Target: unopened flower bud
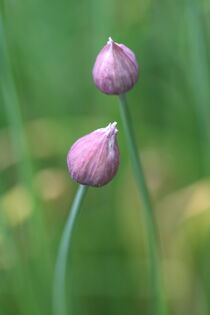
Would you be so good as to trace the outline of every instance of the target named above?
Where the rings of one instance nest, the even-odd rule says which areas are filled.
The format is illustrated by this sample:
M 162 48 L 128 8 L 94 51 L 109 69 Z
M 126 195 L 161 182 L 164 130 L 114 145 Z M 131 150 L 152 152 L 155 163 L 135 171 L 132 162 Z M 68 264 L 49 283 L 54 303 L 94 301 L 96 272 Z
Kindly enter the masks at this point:
M 79 139 L 74 143 L 69 152 L 67 158 L 67 162 L 69 171 L 72 178 L 80 184 L 98 187 L 106 184 L 112 180 L 116 173 L 119 165 L 119 153 L 116 135 L 118 131 L 116 128 L 117 123 L 115 122 L 109 124 L 106 128 L 102 128 L 98 129 L 87 135 Z
M 136 82 L 138 78 L 138 64 L 135 55 L 129 48 L 122 44 L 118 44 L 110 38 L 107 43 L 99 53 L 96 60 L 93 70 L 93 79 L 98 89 L 107 94 L 122 94 L 126 92 L 132 88 Z

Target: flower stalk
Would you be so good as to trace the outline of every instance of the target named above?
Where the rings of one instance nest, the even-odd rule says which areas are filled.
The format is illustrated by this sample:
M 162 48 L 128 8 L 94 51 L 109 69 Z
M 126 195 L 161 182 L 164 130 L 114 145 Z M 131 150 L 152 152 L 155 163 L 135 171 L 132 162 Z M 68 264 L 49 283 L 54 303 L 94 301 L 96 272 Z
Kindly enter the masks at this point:
M 71 210 L 65 226 L 61 240 L 56 263 L 53 290 L 53 309 L 54 315 L 67 315 L 65 281 L 68 253 L 70 246 L 74 224 L 80 208 L 83 199 L 88 187 L 90 186 L 95 187 L 100 187 L 108 183 L 113 179 L 117 172 L 119 164 L 119 153 L 116 135 L 118 131 L 116 128 L 117 123 L 115 122 L 109 124 L 107 127 L 98 129 L 77 140 L 70 149 L 67 156 L 67 165 L 71 177 L 80 184 L 77 193 L 73 202 Z
M 67 263 L 68 253 L 70 246 L 72 235 L 74 224 L 77 216 L 79 212 L 80 207 L 88 187 L 84 185 L 80 185 L 77 192 L 74 200 L 72 206 L 70 213 L 65 226 L 61 240 L 59 249 L 56 263 L 54 280 L 53 293 L 53 315 L 67 315 L 66 300 L 66 292 L 65 287 L 66 269 Z
M 121 116 L 124 129 L 127 141 L 130 154 L 131 160 L 135 175 L 137 183 L 138 189 L 144 208 L 144 213 L 145 217 L 148 240 L 149 252 L 149 267 L 150 287 L 152 291 L 153 302 L 153 314 L 158 315 L 166 315 L 166 308 L 163 291 L 163 287 L 161 270 L 158 240 L 159 238 L 156 227 L 153 209 L 145 179 L 138 152 L 135 140 L 131 119 L 125 94 L 119 95 Z

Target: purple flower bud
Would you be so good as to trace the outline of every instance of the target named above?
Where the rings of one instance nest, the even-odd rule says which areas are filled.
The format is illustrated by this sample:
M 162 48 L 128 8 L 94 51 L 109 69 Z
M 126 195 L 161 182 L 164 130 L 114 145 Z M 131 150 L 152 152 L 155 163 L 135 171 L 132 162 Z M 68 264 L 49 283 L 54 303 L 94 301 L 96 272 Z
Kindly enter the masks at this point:
M 135 55 L 129 48 L 122 44 L 118 44 L 110 38 L 107 43 L 100 52 L 97 57 L 93 70 L 93 79 L 98 89 L 107 94 L 122 94 L 126 92 L 132 88 L 136 82 L 138 78 L 138 64 Z
M 79 139 L 74 143 L 69 152 L 67 158 L 67 163 L 70 174 L 72 178 L 80 184 L 98 187 L 106 184 L 112 180 L 116 173 L 119 165 L 119 153 L 116 135 L 118 131 L 116 128 L 117 123 L 115 122 L 109 124 L 106 128 L 102 128 L 98 129 L 87 135 Z

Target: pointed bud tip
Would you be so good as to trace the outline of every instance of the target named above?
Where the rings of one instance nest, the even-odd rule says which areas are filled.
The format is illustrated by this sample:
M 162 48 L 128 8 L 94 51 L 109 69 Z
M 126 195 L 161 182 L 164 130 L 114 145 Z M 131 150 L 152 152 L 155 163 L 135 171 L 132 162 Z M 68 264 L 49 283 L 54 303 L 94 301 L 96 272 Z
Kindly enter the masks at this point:
M 104 129 L 108 130 L 106 132 L 107 135 L 113 136 L 111 135 L 116 135 L 118 133 L 118 129 L 116 128 L 117 124 L 117 122 L 112 122 L 114 123 L 109 123 L 107 127 Z
M 111 37 L 109 37 L 107 43 L 108 44 L 112 44 L 113 41 Z

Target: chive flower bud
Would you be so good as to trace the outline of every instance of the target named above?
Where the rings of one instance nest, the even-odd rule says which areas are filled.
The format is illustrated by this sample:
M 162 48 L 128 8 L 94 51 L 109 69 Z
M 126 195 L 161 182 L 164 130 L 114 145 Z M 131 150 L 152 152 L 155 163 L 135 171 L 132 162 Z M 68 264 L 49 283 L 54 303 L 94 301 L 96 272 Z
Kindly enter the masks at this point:
M 71 147 L 67 157 L 67 161 L 68 169 L 72 178 L 76 181 L 81 184 L 86 185 L 97 187 L 103 186 L 112 180 L 116 173 L 118 169 L 119 163 L 119 153 L 116 135 L 118 131 L 116 128 L 117 123 L 115 121 L 114 123 L 110 123 L 107 127 L 98 129 L 92 132 L 77 140 Z
M 114 94 L 118 95 L 126 92 L 132 88 L 136 82 L 138 78 L 138 64 L 135 55 L 129 48 L 122 44 L 115 43 L 110 37 L 107 43 L 99 53 L 96 59 L 93 69 L 93 79 L 96 85 L 99 90 L 106 94 Z

